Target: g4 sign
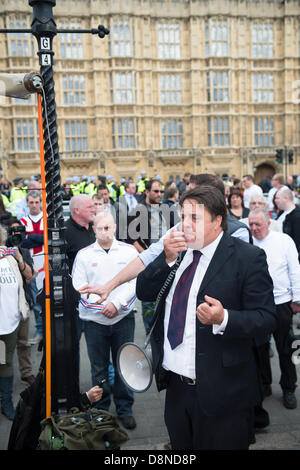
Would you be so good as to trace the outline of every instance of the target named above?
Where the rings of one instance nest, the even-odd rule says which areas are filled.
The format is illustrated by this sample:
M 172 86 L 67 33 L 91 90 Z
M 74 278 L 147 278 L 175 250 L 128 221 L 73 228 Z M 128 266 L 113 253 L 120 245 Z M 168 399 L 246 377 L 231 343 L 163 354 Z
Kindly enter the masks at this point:
M 44 66 L 48 66 L 52 65 L 51 60 L 51 54 L 41 54 L 41 65 Z
M 51 44 L 50 42 L 50 38 L 48 37 L 41 37 L 40 40 L 40 49 L 43 50 L 48 50 L 50 51 Z
M 40 54 L 40 65 L 45 66 L 51 66 L 52 64 L 51 54 L 46 52 L 51 50 L 51 41 L 49 37 L 41 37 L 40 40 L 40 50 L 43 51 L 45 51 L 45 53 L 43 52 Z

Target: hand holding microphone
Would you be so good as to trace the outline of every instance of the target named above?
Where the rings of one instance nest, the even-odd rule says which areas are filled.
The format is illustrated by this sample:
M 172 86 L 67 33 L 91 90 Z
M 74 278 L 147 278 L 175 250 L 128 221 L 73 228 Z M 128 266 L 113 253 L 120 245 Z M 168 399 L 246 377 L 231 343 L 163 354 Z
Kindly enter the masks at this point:
M 175 227 L 168 236 L 165 237 L 164 242 L 164 247 L 166 262 L 169 263 L 176 260 L 180 252 L 187 250 L 187 247 L 186 240 L 184 232 L 179 231 L 176 227 Z

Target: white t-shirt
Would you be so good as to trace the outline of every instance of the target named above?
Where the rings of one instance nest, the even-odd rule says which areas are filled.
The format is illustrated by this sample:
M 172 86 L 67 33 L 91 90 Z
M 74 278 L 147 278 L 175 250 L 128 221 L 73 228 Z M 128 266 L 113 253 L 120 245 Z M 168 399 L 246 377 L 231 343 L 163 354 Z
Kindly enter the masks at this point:
M 83 249 L 78 252 L 73 265 L 72 276 L 73 287 L 77 290 L 87 284 L 94 285 L 103 284 L 110 280 L 124 268 L 129 263 L 137 257 L 138 252 L 133 246 L 114 239 L 113 243 L 108 253 L 96 242 Z M 135 290 L 136 278 L 119 286 L 111 292 L 106 301 L 101 304 L 94 303 L 99 299 L 99 295 L 91 294 L 88 299 L 86 294 L 82 294 L 79 304 L 79 316 L 82 320 L 91 321 L 105 325 L 113 325 L 125 317 L 134 307 L 134 303 L 136 299 Z M 102 312 L 104 305 L 111 302 L 114 304 L 118 311 L 117 317 L 109 318 L 103 315 Z
M 267 199 L 267 203 L 269 207 L 269 210 L 273 210 L 274 208 L 273 199 L 275 194 L 278 190 L 284 188 L 288 188 L 286 187 L 288 186 L 284 185 L 279 188 L 275 187 L 273 187 L 269 190 Z
M 6 257 L 0 260 L 0 334 L 3 335 L 12 333 L 16 329 L 19 324 L 21 317 L 18 306 L 18 281 Z

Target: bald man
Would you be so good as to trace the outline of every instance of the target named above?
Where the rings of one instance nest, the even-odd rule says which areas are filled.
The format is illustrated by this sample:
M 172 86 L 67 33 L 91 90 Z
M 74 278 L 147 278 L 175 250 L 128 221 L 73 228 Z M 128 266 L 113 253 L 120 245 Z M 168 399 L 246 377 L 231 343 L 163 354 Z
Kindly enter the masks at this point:
M 133 309 L 135 300 L 135 278 L 112 290 L 105 302 L 96 304 L 100 296 L 82 294 L 79 303 L 79 316 L 83 323 L 83 328 L 86 340 L 88 353 L 91 364 L 92 382 L 93 386 L 97 385 L 102 379 L 106 379 L 103 389 L 103 397 L 95 407 L 108 410 L 111 402 L 108 375 L 109 362 L 111 353 L 115 371 L 115 378 L 112 391 L 117 413 L 125 428 L 132 429 L 136 427 L 136 423 L 132 413 L 132 408 L 134 400 L 133 393 L 124 384 L 118 372 L 116 365 L 118 349 L 125 343 L 134 341 L 135 322 Z M 73 286 L 78 291 L 84 286 L 90 284 L 103 284 L 111 279 L 116 275 L 137 256 L 137 250 L 131 245 L 116 240 L 115 236 L 116 226 L 113 216 L 107 212 L 100 212 L 94 219 L 93 228 L 97 241 L 79 251 L 74 261 L 72 274 Z
M 280 211 L 276 220 L 282 225 L 282 231 L 287 234 L 292 238 L 296 245 L 297 250 L 299 255 L 299 262 L 300 260 L 300 207 L 295 205 L 293 193 L 290 189 L 286 188 L 282 188 L 275 194 L 275 202 Z
M 250 202 L 250 206 L 249 204 L 250 211 L 252 211 L 259 208 L 268 211 L 268 204 L 267 204 L 263 195 L 255 195 L 251 197 Z M 282 232 L 282 228 L 279 222 L 273 219 L 270 219 L 270 224 L 269 229 L 273 231 L 280 232 Z M 249 220 L 247 216 L 246 218 L 240 219 L 240 222 L 244 223 L 245 225 L 249 226 Z

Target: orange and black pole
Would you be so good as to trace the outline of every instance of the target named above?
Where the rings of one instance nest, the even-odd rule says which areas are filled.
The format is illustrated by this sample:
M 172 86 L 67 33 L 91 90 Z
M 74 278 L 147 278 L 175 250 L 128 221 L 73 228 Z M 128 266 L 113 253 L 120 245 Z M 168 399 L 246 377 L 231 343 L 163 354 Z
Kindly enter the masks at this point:
M 45 415 L 47 419 L 51 416 L 51 320 L 50 289 L 49 257 L 48 234 L 47 208 L 46 197 L 46 188 L 45 165 L 44 151 L 43 132 L 42 109 L 41 95 L 37 94 L 38 110 L 38 124 L 39 134 L 40 156 L 41 172 L 42 194 L 43 220 L 44 234 L 44 246 L 45 268 L 45 322 L 44 320 L 45 328 L 45 341 L 44 345 L 45 351 L 45 362 L 46 366 L 45 373 Z
M 79 386 L 78 345 L 76 330 L 76 316 L 70 299 L 72 295 L 72 287 L 69 271 L 64 233 L 63 201 L 61 191 L 60 161 L 59 157 L 58 134 L 55 97 L 52 42 L 57 32 L 52 10 L 56 3 L 56 0 L 29 0 L 29 4 L 33 9 L 33 17 L 31 27 L 32 34 L 36 37 L 38 44 L 38 53 L 43 86 L 38 97 L 39 133 L 40 141 L 42 190 L 43 200 L 45 264 L 44 303 L 43 307 L 44 325 L 45 390 L 45 416 L 49 417 L 51 413 L 66 414 L 70 408 L 79 404 Z
M 39 88 L 38 101 L 38 113 L 41 167 L 43 212 L 44 224 L 45 278 L 43 295 L 45 300 L 42 306 L 44 317 L 44 361 L 46 370 L 45 391 L 46 402 L 45 411 L 45 417 L 50 417 L 51 413 L 66 414 L 71 407 L 79 406 L 79 359 L 76 317 L 75 312 L 76 304 L 69 301 L 75 297 L 70 276 L 64 235 L 65 227 L 63 213 L 63 201 L 61 191 L 61 184 L 57 121 L 56 111 L 52 45 L 54 37 L 60 32 L 75 32 L 96 34 L 103 39 L 110 31 L 100 24 L 97 28 L 77 30 L 57 30 L 53 14 L 53 8 L 56 4 L 56 0 L 29 0 L 29 4 L 33 9 L 33 15 L 31 29 L 0 29 L 0 33 L 30 33 L 36 37 L 38 44 L 38 52 L 42 84 Z
M 63 201 L 61 191 L 60 162 L 58 140 L 53 63 L 54 53 L 52 49 L 53 38 L 60 32 L 69 32 L 69 30 L 57 30 L 53 14 L 53 8 L 56 4 L 56 0 L 29 0 L 29 4 L 33 9 L 31 32 L 37 39 L 40 68 L 40 73 L 43 81 L 42 96 L 38 96 L 39 116 L 39 126 L 41 158 L 41 172 L 43 192 L 43 206 L 46 235 L 44 239 L 45 249 L 45 277 L 44 294 L 45 298 L 44 313 L 44 352 L 46 360 L 46 418 L 53 413 L 64 414 L 72 407 L 79 405 L 79 345 L 77 335 L 77 319 L 75 314 L 76 302 L 70 302 L 74 295 L 69 269 L 64 232 Z M 103 39 L 110 31 L 100 24 L 97 29 L 72 31 L 83 33 L 96 34 Z

